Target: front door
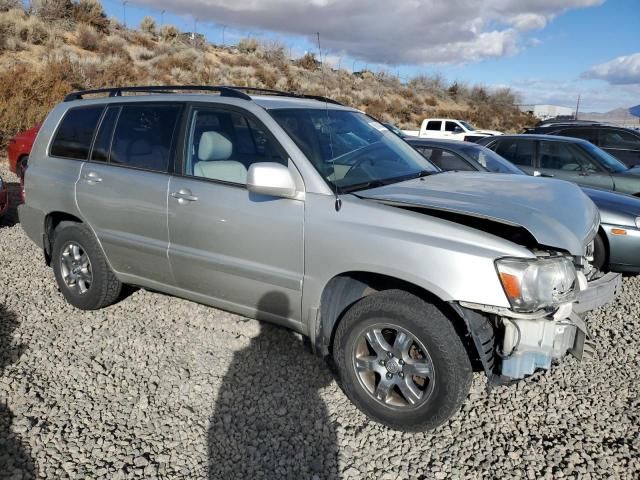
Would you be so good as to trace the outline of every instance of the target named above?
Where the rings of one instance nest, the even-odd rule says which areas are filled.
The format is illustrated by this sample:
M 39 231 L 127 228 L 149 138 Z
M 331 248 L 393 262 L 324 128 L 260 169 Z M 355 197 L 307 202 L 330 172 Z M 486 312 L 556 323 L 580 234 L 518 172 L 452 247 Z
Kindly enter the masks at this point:
M 245 113 L 231 109 L 202 106 L 191 111 L 181 175 L 171 177 L 168 196 L 169 258 L 178 287 L 192 293 L 217 306 L 246 315 L 287 324 L 300 321 L 304 259 L 303 242 L 304 201 L 251 194 L 246 187 L 247 172 L 251 164 L 258 162 L 277 162 L 288 165 L 287 155 L 256 119 Z
M 167 284 L 173 283 L 167 256 L 168 240 L 166 195 L 170 178 L 168 174 L 181 107 L 174 104 L 156 104 L 131 103 L 121 106 L 110 106 L 105 113 L 96 137 L 89 162 L 84 163 L 76 187 L 76 195 L 79 211 L 94 230 L 103 247 L 112 267 L 116 272 L 130 276 L 127 281 L 134 282 L 138 279 Z
M 614 186 L 613 178 L 591 159 L 578 147 L 568 142 L 545 140 L 539 141 L 539 166 L 538 170 L 542 173 L 560 179 L 574 182 L 581 185 L 590 186 L 613 190 Z

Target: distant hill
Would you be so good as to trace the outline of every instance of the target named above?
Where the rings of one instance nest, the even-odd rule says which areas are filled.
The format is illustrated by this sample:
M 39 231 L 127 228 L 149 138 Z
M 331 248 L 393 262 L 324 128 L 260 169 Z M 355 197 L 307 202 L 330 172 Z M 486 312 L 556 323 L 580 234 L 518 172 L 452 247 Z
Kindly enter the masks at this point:
M 579 112 L 579 119 L 584 120 L 591 120 L 604 122 L 624 126 L 640 126 L 640 119 L 636 116 L 632 115 L 630 111 L 633 107 L 631 108 L 617 108 L 604 113 L 592 112 Z

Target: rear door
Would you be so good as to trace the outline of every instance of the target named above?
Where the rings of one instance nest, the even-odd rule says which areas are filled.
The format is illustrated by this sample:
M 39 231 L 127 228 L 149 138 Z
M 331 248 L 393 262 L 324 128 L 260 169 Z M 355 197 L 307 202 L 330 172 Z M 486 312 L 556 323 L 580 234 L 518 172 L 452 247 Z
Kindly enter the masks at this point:
M 532 176 L 535 170 L 536 144 L 535 140 L 529 139 L 502 138 L 489 143 L 488 147 L 493 150 L 499 155 L 513 163 Z
M 303 247 L 304 201 L 258 195 L 249 192 L 246 187 L 247 173 L 251 165 L 258 162 L 277 162 L 294 169 L 284 151 L 258 120 L 247 112 L 229 107 L 207 104 L 193 107 L 189 117 L 182 166 L 171 180 L 168 198 L 168 223 L 170 235 L 169 256 L 178 287 L 206 298 L 208 302 L 233 311 L 289 325 L 300 321 L 304 262 Z
M 425 133 L 425 137 L 432 138 L 443 138 L 443 131 L 442 133 L 443 126 L 443 122 L 440 120 L 431 120 L 427 122 Z
M 100 241 L 114 270 L 130 276 L 129 281 L 141 278 L 164 284 L 173 284 L 168 257 L 167 198 L 170 165 L 174 155 L 178 127 L 182 109 L 182 105 L 167 103 L 152 104 L 143 102 L 109 106 L 105 112 L 95 139 L 89 162 L 83 165 L 76 187 L 76 197 L 80 212 L 92 228 Z
M 640 165 L 640 134 L 636 134 L 623 129 L 608 128 L 600 130 L 599 146 L 617 158 L 630 167 Z
M 585 153 L 582 149 L 571 143 L 563 141 L 558 141 L 540 140 L 538 148 L 538 170 L 543 174 L 587 186 L 593 186 L 613 190 L 614 186 L 613 179 L 609 173 L 605 171 Z

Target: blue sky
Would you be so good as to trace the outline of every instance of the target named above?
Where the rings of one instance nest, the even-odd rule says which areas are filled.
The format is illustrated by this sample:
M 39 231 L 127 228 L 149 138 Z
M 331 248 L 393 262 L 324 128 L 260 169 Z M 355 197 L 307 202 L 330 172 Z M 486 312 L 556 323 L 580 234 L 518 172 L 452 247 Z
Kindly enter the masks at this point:
M 440 0 L 411 0 L 394 2 L 370 0 L 311 0 L 307 3 L 291 0 L 247 0 L 243 4 L 230 0 L 135 0 L 125 5 L 128 26 L 137 25 L 145 15 L 152 15 L 160 24 L 161 10 L 165 8 L 164 23 L 172 23 L 187 32 L 194 29 L 194 16 L 199 18 L 197 29 L 215 43 L 221 43 L 224 23 L 225 44 L 233 44 L 243 37 L 252 36 L 265 41 L 276 40 L 285 44 L 294 56 L 318 49 L 312 39 L 314 31 L 321 31 L 324 52 L 331 63 L 347 69 L 383 69 L 406 78 L 422 73 L 443 75 L 446 80 L 493 86 L 508 86 L 519 92 L 526 103 L 552 103 L 574 107 L 579 93 L 583 111 L 603 111 L 640 104 L 640 0 L 460 0 L 456 3 Z M 102 0 L 107 14 L 123 21 L 122 1 Z

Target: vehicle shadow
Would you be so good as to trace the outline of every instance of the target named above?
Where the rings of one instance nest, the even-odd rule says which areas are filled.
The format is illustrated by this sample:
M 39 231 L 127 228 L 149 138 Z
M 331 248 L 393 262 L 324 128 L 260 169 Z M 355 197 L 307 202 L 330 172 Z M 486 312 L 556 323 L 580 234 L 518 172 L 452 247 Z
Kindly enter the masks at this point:
M 34 464 L 28 448 L 23 443 L 20 438 L 11 431 L 14 416 L 5 401 L 0 398 L 0 478 L 18 478 L 27 479 L 34 478 L 35 472 Z M 15 314 L 0 304 L 0 378 L 4 374 L 5 368 L 17 361 L 23 350 L 22 346 L 13 345 L 12 334 L 18 324 Z
M 209 479 L 247 478 L 338 479 L 338 458 L 337 434 L 318 391 L 331 382 L 332 377 L 324 362 L 313 355 L 298 336 L 285 329 L 263 323 L 259 335 L 252 340 L 249 346 L 235 353 L 231 364 L 222 381 L 208 433 L 209 464 Z M 286 316 L 290 310 L 287 296 L 273 291 L 262 298 L 258 308 Z

